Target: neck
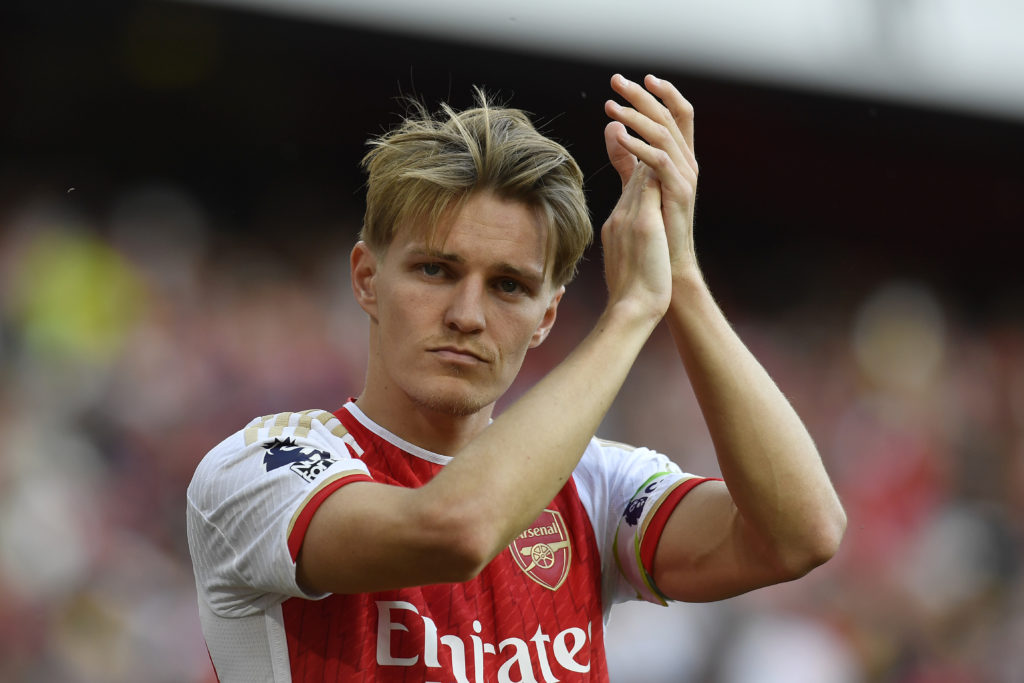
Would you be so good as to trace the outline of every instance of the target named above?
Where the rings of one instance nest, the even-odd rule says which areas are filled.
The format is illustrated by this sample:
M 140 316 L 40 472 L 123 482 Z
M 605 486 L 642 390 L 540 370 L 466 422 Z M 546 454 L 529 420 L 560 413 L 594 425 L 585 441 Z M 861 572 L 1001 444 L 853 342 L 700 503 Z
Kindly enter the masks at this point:
M 474 413 L 467 415 L 454 415 L 432 409 L 404 396 L 396 400 L 392 395 L 386 399 L 375 392 L 371 383 L 356 400 L 356 404 L 368 418 L 397 436 L 424 449 L 443 455 L 453 456 L 466 444 L 486 428 L 490 421 L 494 404 L 489 405 Z

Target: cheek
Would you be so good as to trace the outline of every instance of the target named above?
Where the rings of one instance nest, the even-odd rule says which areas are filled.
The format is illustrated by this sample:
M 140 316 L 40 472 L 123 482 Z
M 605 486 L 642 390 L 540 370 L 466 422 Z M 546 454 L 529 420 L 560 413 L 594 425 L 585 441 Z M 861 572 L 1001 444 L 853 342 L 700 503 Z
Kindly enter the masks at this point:
M 534 335 L 541 322 L 542 318 L 532 311 L 527 314 L 515 315 L 515 324 L 510 326 L 507 336 L 508 342 L 504 344 L 509 360 L 522 361 L 528 351 Z
M 431 329 L 428 329 L 421 311 L 417 311 L 413 308 L 402 308 L 388 312 L 388 316 L 382 320 L 381 331 L 388 346 L 394 351 L 401 353 L 412 352 L 417 344 L 430 335 Z
M 433 304 L 431 298 L 425 295 L 415 287 L 393 287 L 386 291 L 379 304 L 379 314 L 391 329 L 409 330 L 423 326 L 433 315 Z
M 378 343 L 381 350 L 388 358 L 397 359 L 407 356 L 412 350 L 415 341 L 424 338 L 421 316 L 415 307 L 394 306 L 392 301 L 382 301 L 378 309 Z

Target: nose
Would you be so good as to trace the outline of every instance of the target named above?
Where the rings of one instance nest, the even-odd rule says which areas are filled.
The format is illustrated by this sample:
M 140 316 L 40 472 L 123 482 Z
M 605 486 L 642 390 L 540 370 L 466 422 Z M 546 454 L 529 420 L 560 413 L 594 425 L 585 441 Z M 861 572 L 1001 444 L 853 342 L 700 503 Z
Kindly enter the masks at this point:
M 444 323 L 448 329 L 465 334 L 477 333 L 483 330 L 487 324 L 484 310 L 486 294 L 484 284 L 476 278 L 468 277 L 458 282 L 452 290 L 452 295 L 446 310 Z

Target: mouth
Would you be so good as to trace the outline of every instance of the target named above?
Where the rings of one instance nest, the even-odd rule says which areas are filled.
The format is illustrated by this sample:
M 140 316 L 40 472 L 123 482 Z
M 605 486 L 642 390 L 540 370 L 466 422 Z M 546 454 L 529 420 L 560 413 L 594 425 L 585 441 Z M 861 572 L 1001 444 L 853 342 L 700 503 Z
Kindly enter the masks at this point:
M 467 364 L 485 363 L 489 362 L 485 357 L 469 349 L 452 346 L 444 346 L 430 349 L 430 352 L 440 359 L 449 362 Z

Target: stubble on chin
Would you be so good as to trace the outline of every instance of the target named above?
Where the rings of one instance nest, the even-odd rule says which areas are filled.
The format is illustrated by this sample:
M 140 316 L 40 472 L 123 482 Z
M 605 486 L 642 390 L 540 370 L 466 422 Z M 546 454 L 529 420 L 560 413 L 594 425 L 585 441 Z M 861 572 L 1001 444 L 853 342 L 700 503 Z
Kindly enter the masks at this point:
M 478 412 L 491 402 L 469 395 L 457 395 L 431 394 L 424 396 L 411 396 L 412 400 L 421 407 L 440 414 L 452 417 L 468 417 Z
M 474 386 L 467 371 L 459 367 L 449 367 L 449 379 L 454 379 L 455 383 L 440 382 L 434 388 L 420 387 L 420 391 L 410 393 L 410 399 L 420 407 L 442 415 L 459 418 L 472 416 L 492 403 L 497 399 L 481 386 Z

